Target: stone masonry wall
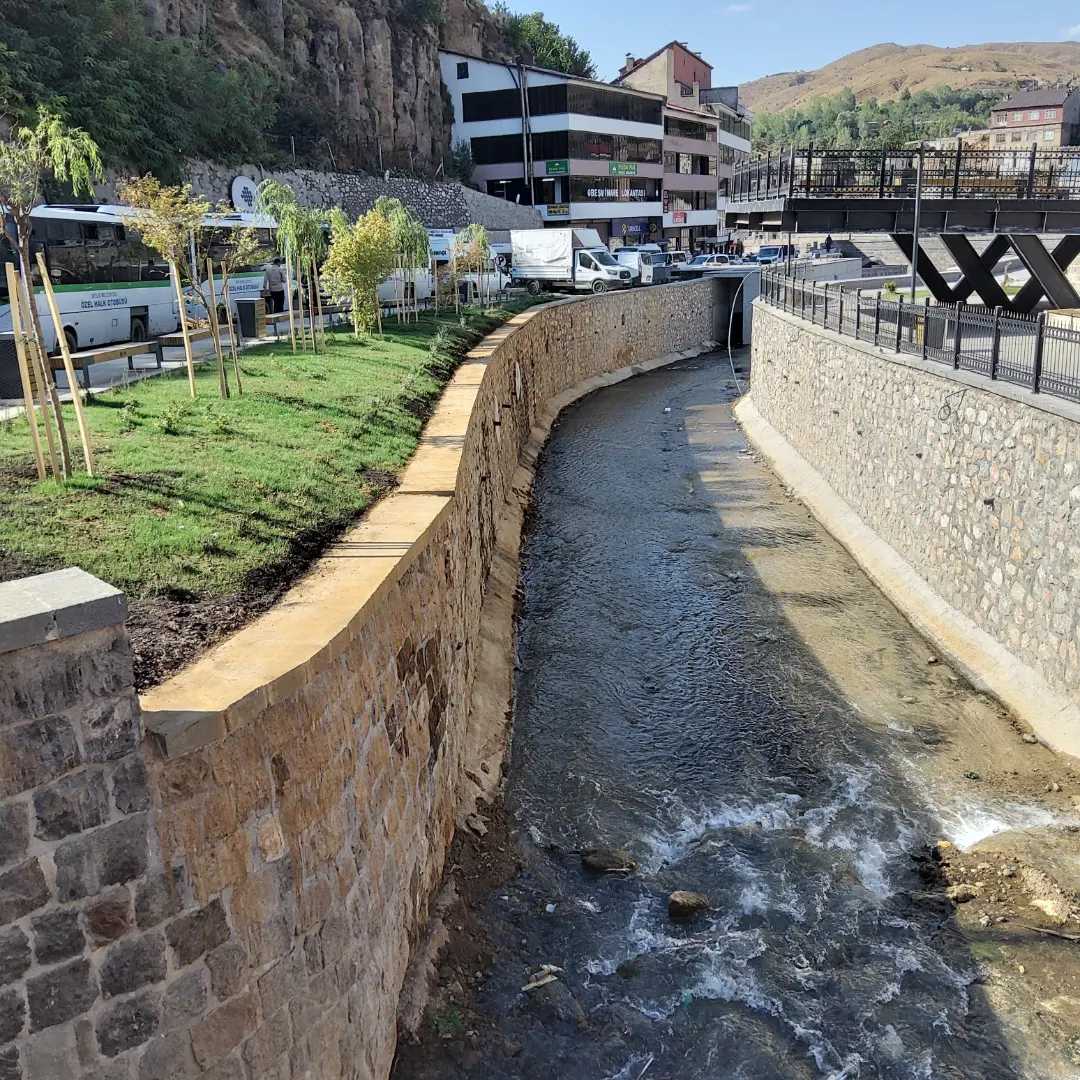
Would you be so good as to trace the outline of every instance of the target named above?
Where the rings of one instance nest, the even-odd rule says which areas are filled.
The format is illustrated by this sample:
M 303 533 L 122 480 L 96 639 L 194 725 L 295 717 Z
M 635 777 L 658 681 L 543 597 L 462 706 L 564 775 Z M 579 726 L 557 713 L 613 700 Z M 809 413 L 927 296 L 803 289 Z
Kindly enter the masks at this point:
M 559 303 L 523 315 L 475 349 L 451 382 L 398 491 L 378 505 L 282 604 L 137 704 L 120 594 L 77 570 L 0 585 L 0 1080 L 347 1080 L 385 1077 L 393 1058 L 397 1003 L 409 956 L 443 872 L 464 773 L 465 728 L 478 648 L 480 608 L 498 521 L 522 447 L 548 401 L 586 378 L 713 339 L 717 293 L 709 281 Z
M 778 430 L 879 537 L 892 546 L 940 596 L 1037 673 L 1052 689 L 1075 697 L 1080 688 L 1080 408 L 1069 403 L 868 346 L 811 325 L 759 303 L 755 305 L 751 394 L 758 412 Z

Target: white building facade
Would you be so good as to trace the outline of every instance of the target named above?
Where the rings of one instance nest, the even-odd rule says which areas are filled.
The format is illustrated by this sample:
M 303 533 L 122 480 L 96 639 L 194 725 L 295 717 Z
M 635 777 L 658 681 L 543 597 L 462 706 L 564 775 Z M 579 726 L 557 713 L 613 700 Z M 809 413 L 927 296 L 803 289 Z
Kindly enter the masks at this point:
M 473 182 L 492 195 L 535 206 L 548 226 L 575 225 L 596 229 L 605 241 L 617 244 L 661 240 L 663 227 L 663 96 L 597 82 L 531 66 L 487 60 L 444 50 L 440 55 L 442 77 L 453 104 L 452 140 L 469 144 L 474 164 Z

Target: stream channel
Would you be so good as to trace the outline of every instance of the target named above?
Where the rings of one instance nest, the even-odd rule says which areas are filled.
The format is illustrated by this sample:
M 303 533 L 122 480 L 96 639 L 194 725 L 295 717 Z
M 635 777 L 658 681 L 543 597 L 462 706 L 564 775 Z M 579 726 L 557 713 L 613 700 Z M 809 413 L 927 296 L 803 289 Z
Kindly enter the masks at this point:
M 1044 747 L 1023 742 L 1019 725 L 942 661 L 749 447 L 730 410 L 737 393 L 725 354 L 687 360 L 593 394 L 561 415 L 541 462 L 523 554 L 513 733 L 504 798 L 484 838 L 469 837 L 444 915 L 448 937 L 422 1024 L 401 1038 L 395 1080 L 523 1078 L 613 1080 L 1079 1077 L 1077 944 L 1028 931 L 1044 912 L 1018 891 L 1029 833 L 1076 852 L 1075 774 Z M 955 845 L 958 881 L 973 880 L 979 897 L 962 908 L 945 897 L 949 879 L 928 852 L 941 837 Z M 626 849 L 638 865 L 632 874 L 595 874 L 582 867 L 581 850 L 598 846 Z M 704 893 L 712 908 L 685 922 L 668 917 L 667 897 L 676 888 Z M 546 963 L 560 969 L 547 985 L 524 991 Z

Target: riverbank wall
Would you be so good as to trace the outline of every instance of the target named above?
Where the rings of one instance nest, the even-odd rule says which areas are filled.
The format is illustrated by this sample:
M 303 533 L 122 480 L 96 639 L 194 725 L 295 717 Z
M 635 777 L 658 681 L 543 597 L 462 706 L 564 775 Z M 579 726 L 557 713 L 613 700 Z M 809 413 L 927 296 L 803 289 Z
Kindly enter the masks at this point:
M 1080 757 L 1080 405 L 844 337 L 759 301 L 755 306 L 750 392 L 735 410 L 751 441 L 917 628 L 977 683 L 997 696 L 1047 744 Z
M 449 383 L 395 492 L 374 507 L 276 607 L 139 701 L 134 691 L 123 594 L 77 569 L 0 584 L 0 1079 L 162 1080 L 166 1078 L 363 1080 L 387 1076 L 394 1054 L 398 999 L 410 957 L 441 879 L 461 805 L 488 781 L 472 747 L 507 723 L 511 640 L 485 620 L 485 590 L 521 514 L 520 463 L 543 439 L 559 408 L 589 389 L 703 349 L 728 322 L 715 284 L 705 281 L 554 303 L 519 315 L 472 350 Z

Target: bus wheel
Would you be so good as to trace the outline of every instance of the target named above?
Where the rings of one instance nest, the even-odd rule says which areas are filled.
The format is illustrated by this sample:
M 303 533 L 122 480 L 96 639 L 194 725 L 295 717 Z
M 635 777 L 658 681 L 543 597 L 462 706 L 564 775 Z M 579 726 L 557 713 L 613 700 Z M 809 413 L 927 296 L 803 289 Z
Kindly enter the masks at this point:
M 133 318 L 131 321 L 130 340 L 134 342 L 143 342 L 147 340 L 147 329 L 144 320 L 140 318 Z
M 78 341 L 76 331 L 70 327 L 66 327 L 63 332 L 67 342 L 69 352 L 73 353 L 78 351 Z
M 602 280 L 597 280 L 593 282 L 591 291 L 595 294 L 600 294 L 604 293 L 608 290 L 608 286 L 606 282 Z
M 540 282 L 536 280 L 530 280 L 527 285 L 527 290 L 530 295 L 535 296 L 539 295 L 541 293 L 542 289 Z

